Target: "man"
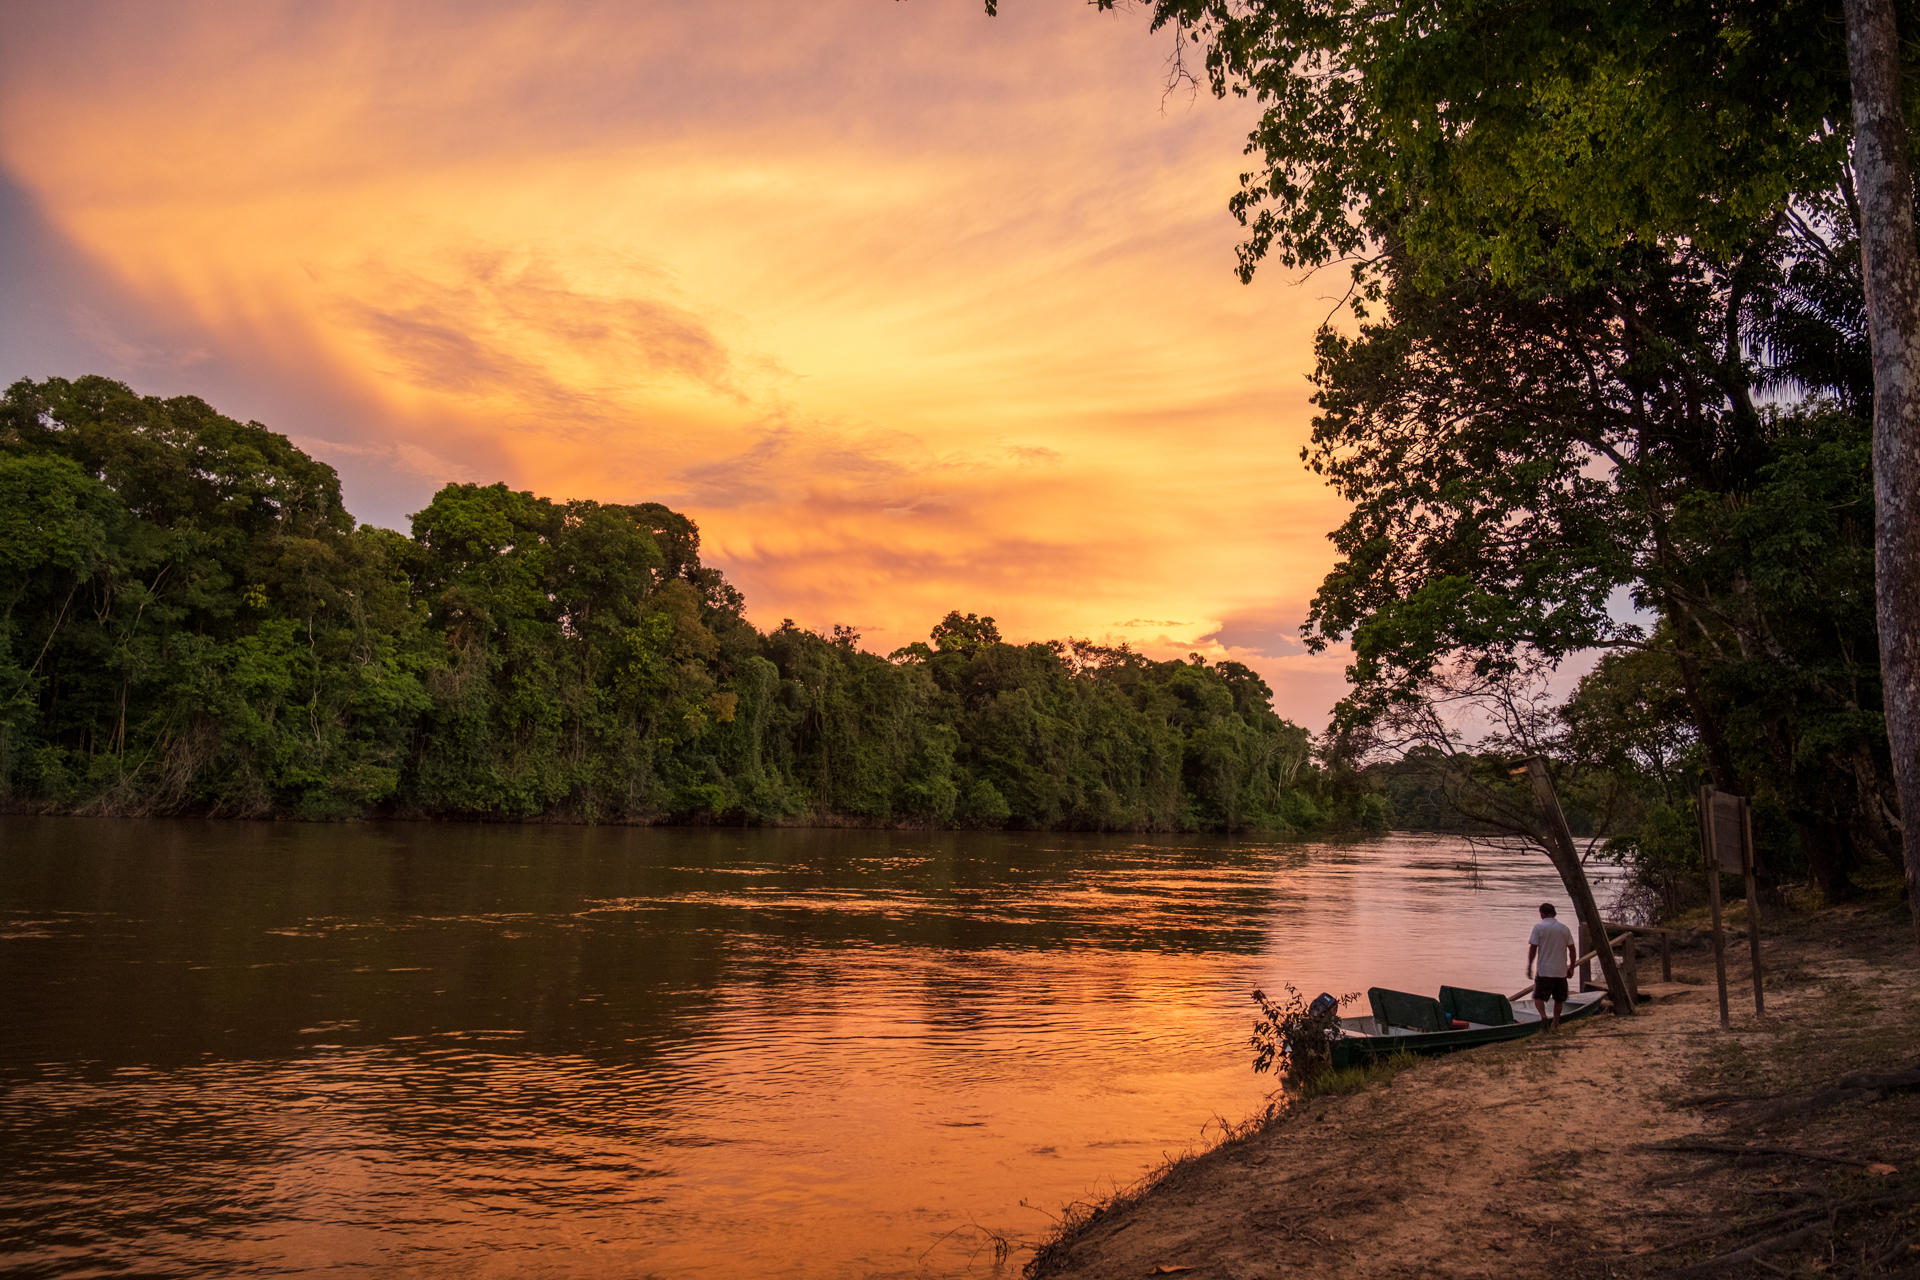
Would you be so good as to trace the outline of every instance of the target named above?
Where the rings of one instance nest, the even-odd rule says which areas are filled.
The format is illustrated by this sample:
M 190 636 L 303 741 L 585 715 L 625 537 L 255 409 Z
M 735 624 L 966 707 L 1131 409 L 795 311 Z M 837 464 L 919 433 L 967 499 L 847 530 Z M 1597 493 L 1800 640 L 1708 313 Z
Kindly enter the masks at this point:
M 1550 902 L 1541 904 L 1539 911 L 1541 919 L 1533 928 L 1529 942 L 1527 969 L 1529 978 L 1534 979 L 1534 1004 L 1541 1020 L 1546 1021 L 1546 1000 L 1553 1000 L 1552 1029 L 1557 1031 L 1568 992 L 1568 977 L 1578 959 L 1572 932 L 1556 919 L 1556 907 Z

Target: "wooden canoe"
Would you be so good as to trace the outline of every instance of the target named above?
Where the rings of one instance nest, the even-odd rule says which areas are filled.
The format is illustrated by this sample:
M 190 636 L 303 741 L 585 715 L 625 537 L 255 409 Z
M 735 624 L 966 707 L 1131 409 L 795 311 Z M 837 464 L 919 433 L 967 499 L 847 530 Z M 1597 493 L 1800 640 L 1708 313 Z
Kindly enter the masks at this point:
M 1440 1000 L 1377 988 L 1367 992 L 1373 1013 L 1340 1019 L 1331 1047 L 1333 1068 L 1340 1069 L 1366 1065 L 1375 1058 L 1405 1051 L 1421 1054 L 1441 1053 L 1522 1038 L 1539 1032 L 1543 1025 L 1529 998 L 1515 1004 L 1506 997 L 1475 990 L 1443 987 Z M 1607 995 L 1605 991 L 1571 992 L 1561 1015 L 1563 1022 L 1593 1014 Z M 1465 1029 L 1452 1029 L 1453 1021 L 1466 1021 Z

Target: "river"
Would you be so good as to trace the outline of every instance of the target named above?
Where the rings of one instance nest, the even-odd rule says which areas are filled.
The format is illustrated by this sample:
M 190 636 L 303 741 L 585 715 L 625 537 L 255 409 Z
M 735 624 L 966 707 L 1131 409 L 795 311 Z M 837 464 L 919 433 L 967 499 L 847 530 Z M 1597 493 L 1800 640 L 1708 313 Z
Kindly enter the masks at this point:
M 996 1266 L 987 1233 L 1033 1238 L 1066 1203 L 1110 1190 L 1257 1108 L 1273 1081 L 1250 1072 L 1251 989 L 1518 988 L 1538 902 L 1565 897 L 1544 857 L 1410 835 L 1342 845 L 1217 837 L 403 824 L 319 824 L 0 818 L 0 1270 L 34 1275 L 767 1276 L 973 1276 L 1017 1273 L 1020 1257 Z

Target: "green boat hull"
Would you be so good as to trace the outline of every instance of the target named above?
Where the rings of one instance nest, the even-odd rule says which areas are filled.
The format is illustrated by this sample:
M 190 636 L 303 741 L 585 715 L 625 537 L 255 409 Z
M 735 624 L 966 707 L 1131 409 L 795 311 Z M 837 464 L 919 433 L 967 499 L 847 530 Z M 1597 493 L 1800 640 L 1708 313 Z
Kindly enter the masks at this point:
M 1348 1033 L 1331 1043 L 1331 1062 L 1336 1070 L 1368 1065 L 1377 1058 L 1403 1052 L 1425 1055 L 1443 1053 L 1525 1038 L 1540 1032 L 1545 1024 L 1536 1019 L 1495 1026 L 1477 1026 L 1462 1030 L 1381 1035 Z M 1599 1009 L 1605 992 L 1593 992 L 1571 1001 L 1561 1016 L 1563 1022 L 1589 1016 Z

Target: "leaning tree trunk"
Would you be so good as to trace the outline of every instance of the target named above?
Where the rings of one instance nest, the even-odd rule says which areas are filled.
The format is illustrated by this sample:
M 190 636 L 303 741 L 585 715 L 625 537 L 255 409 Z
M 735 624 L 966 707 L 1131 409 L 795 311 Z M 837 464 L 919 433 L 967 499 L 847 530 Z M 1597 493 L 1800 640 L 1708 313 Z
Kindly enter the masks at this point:
M 1916 248 L 1913 214 L 1914 192 L 1901 99 L 1899 39 L 1892 0 L 1844 0 L 1855 132 L 1854 155 L 1874 382 L 1874 484 L 1875 488 L 1877 612 L 1889 737 L 1903 826 L 1920 814 L 1920 640 L 1920 252 Z M 1920 937 L 1920 858 L 1907 851 L 1903 860 L 1916 933 Z

